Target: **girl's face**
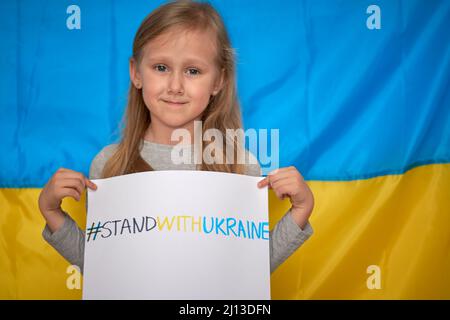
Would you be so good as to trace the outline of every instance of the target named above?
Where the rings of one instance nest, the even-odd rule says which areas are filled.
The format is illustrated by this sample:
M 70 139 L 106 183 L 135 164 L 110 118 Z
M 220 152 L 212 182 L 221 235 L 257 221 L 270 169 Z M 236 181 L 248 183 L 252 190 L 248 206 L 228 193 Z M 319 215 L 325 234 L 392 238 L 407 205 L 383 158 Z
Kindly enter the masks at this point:
M 220 90 L 223 84 L 223 72 L 218 69 L 216 61 L 217 51 L 212 33 L 205 31 L 191 31 L 173 30 L 163 34 L 146 44 L 141 61 L 138 66 L 132 59 L 130 63 L 130 76 L 133 83 L 137 88 L 142 88 L 144 102 L 151 113 L 151 126 L 165 131 L 183 127 L 188 128 L 193 127 L 193 121 L 200 119 L 203 112 L 206 108 L 212 95 L 216 95 Z

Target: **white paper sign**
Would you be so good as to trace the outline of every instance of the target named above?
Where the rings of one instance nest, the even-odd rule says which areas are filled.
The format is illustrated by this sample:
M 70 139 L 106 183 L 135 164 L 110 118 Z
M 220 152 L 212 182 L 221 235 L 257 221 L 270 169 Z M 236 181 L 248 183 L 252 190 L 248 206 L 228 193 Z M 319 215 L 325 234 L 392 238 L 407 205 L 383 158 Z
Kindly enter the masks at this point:
M 88 190 L 88 212 L 86 229 L 83 292 L 83 299 L 270 299 L 269 231 L 268 218 L 268 199 L 267 188 L 259 189 L 256 184 L 262 178 L 235 174 L 199 171 L 156 171 L 132 174 L 93 181 L 98 187 L 96 191 Z

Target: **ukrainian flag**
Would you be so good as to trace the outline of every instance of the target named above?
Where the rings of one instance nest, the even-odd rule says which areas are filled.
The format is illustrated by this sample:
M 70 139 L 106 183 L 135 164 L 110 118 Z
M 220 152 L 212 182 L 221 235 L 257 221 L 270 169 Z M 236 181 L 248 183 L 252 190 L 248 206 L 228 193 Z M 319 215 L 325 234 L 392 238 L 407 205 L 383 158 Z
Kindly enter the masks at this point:
M 223 16 L 237 52 L 238 83 L 245 128 L 279 129 L 280 167 L 295 165 L 307 180 L 315 196 L 316 204 L 311 220 L 316 233 L 272 275 L 272 299 L 450 299 L 450 25 L 450 1 L 381 0 L 375 5 L 370 1 L 287 0 L 283 1 L 224 1 L 214 0 L 213 4 Z M 39 192 L 58 167 L 65 167 L 88 174 L 89 163 L 101 148 L 118 138 L 117 126 L 124 110 L 129 82 L 127 60 L 130 55 L 133 36 L 144 16 L 159 5 L 162 1 L 48 1 L 23 0 L 0 2 L 0 236 L 0 299 L 80 299 L 82 290 L 69 288 L 66 284 L 71 274 L 68 263 L 43 241 L 41 234 L 44 224 L 37 203 Z M 68 198 L 62 205 L 81 226 L 85 226 L 84 197 L 80 204 Z M 280 201 L 270 194 L 271 227 L 289 207 L 289 200 Z

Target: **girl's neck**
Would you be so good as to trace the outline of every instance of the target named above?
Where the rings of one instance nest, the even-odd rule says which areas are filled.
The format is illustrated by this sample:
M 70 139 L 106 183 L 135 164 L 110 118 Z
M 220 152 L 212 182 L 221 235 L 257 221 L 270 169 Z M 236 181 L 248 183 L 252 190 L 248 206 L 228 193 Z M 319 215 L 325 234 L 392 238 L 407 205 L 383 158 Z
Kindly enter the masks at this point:
M 146 131 L 144 136 L 144 140 L 154 143 L 158 144 L 171 145 L 176 145 L 180 143 L 188 145 L 193 143 L 192 139 L 194 132 L 193 121 L 192 123 L 182 127 L 178 128 L 171 128 L 163 126 L 159 126 L 154 123 L 150 124 Z M 190 141 L 186 139 L 181 139 L 181 141 L 176 141 L 178 140 L 173 141 L 171 140 L 172 132 L 177 129 L 185 129 L 189 131 L 191 139 Z

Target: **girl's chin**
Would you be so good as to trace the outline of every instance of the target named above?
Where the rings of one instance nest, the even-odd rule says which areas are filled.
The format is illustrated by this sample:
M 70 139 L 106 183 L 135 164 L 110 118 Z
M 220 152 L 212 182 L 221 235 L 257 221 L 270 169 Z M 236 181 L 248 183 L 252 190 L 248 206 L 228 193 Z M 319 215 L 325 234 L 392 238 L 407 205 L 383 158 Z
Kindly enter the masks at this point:
M 184 117 L 176 117 L 178 118 L 171 117 L 171 119 L 165 119 L 162 121 L 164 124 L 164 125 L 173 129 L 188 127 L 190 123 L 194 121 L 195 119 L 188 118 Z

